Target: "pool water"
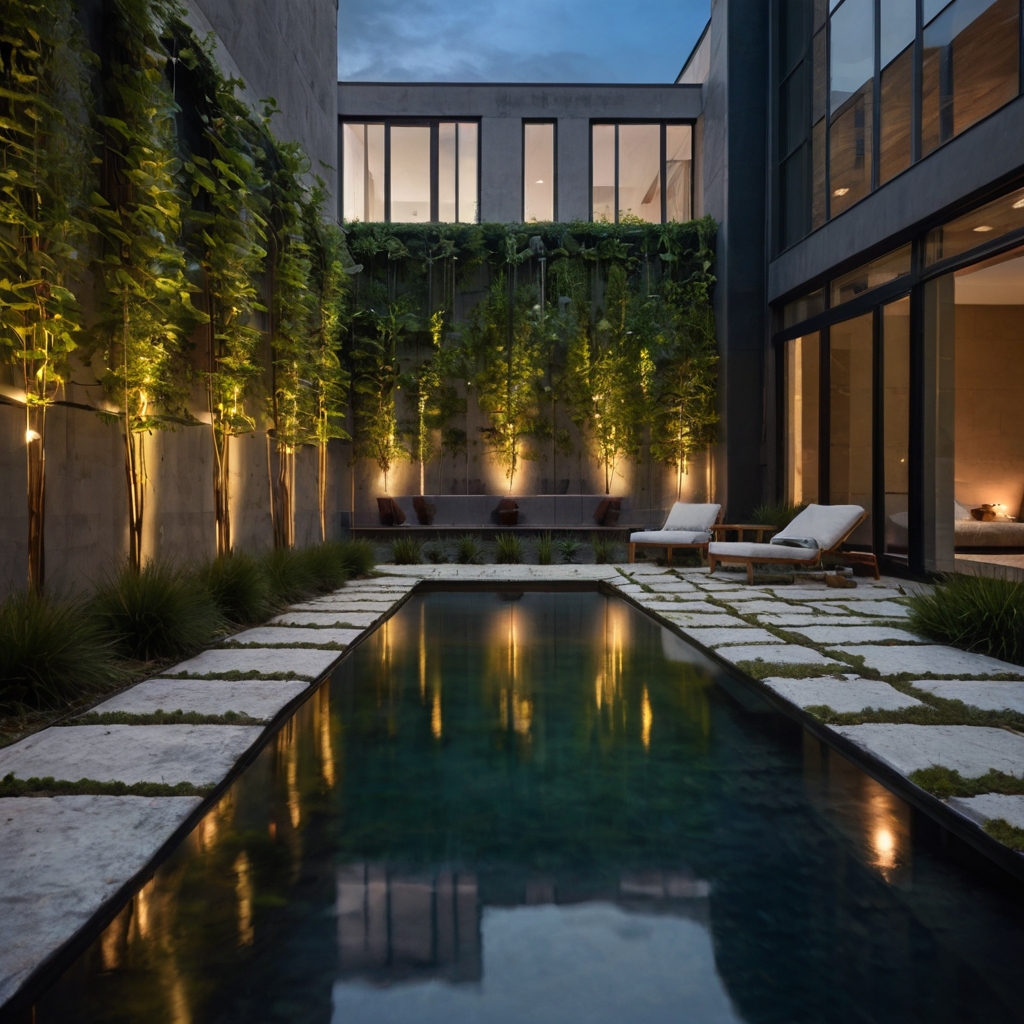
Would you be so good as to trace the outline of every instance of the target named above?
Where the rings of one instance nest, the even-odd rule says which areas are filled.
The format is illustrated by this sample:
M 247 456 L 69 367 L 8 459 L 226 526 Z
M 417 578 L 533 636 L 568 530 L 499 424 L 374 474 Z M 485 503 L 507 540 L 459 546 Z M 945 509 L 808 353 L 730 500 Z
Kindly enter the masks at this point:
M 943 832 L 691 647 L 621 599 L 583 592 L 501 594 L 438 592 L 416 595 L 348 656 L 90 947 L 35 1004 L 36 1022 L 332 1022 L 336 1024 L 558 1022 L 990 1022 L 1024 1020 L 1019 982 L 1024 944 L 1024 909 L 1016 890 L 997 886 L 945 854 Z

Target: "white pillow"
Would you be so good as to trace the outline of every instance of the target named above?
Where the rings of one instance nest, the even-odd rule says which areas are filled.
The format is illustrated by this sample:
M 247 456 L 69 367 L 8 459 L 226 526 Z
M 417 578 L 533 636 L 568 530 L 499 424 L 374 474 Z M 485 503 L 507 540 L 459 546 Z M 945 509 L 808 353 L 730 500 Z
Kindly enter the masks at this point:
M 677 502 L 672 506 L 662 530 L 671 531 L 705 531 L 715 523 L 721 508 L 720 504 L 694 504 Z
M 967 520 L 972 519 L 970 508 L 956 500 L 954 500 L 954 520 Z

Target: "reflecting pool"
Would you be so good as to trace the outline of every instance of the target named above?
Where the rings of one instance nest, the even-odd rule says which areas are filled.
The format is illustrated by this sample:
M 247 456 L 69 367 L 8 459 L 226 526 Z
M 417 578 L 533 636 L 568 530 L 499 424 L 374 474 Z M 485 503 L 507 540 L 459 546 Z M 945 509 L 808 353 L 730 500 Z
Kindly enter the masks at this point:
M 432 593 L 415 596 L 342 663 L 86 952 L 35 1005 L 36 1022 L 331 1022 L 335 1024 L 559 1022 L 990 1022 L 1024 1020 L 1018 982 L 1024 946 L 1024 912 L 1017 891 L 997 888 L 944 854 L 942 832 L 686 644 L 622 600 L 593 593 Z

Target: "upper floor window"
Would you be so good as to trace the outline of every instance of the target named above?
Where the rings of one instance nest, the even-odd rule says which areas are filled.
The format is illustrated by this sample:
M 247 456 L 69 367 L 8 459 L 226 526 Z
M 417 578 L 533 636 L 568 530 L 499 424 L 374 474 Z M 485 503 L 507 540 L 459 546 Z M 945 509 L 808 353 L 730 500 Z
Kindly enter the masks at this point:
M 348 221 L 434 222 L 477 222 L 479 214 L 478 200 L 479 127 L 476 122 L 433 121 L 385 122 L 345 122 L 342 127 L 342 219 Z
M 690 125 L 662 123 L 620 123 L 592 125 L 592 220 L 620 223 L 631 219 L 649 223 L 690 220 L 692 216 L 692 130 Z
M 523 164 L 524 179 L 523 184 L 523 219 L 524 223 L 555 221 L 555 124 L 551 122 L 538 123 L 526 122 L 523 126 L 524 155 Z

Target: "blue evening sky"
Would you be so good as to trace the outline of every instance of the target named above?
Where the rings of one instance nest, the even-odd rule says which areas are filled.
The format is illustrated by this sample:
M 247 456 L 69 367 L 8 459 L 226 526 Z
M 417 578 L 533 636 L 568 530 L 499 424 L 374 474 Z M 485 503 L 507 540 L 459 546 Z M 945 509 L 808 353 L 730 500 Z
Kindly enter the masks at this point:
M 388 81 L 673 82 L 708 19 L 711 0 L 431 0 L 339 0 L 339 80 Z

